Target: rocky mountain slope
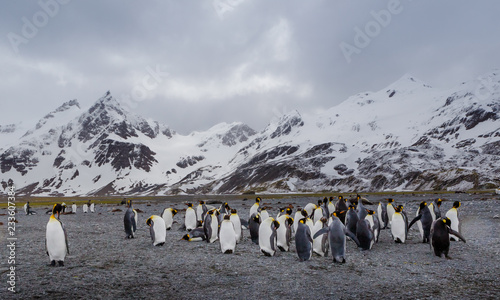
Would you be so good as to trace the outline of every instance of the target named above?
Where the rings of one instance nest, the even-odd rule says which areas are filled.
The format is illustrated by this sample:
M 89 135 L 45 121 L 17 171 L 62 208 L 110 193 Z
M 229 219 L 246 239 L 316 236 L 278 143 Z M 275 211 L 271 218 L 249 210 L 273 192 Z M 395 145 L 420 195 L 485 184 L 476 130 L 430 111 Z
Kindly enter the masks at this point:
M 302 115 L 295 110 L 269 123 L 264 130 L 258 133 L 243 123 L 219 124 L 203 132 L 180 135 L 166 125 L 143 118 L 127 110 L 108 92 L 87 110 L 82 109 L 76 100 L 67 102 L 38 121 L 35 126 L 27 129 L 18 124 L 0 126 L 0 178 L 4 186 L 11 179 L 21 193 L 40 195 L 136 194 L 222 193 L 261 192 L 364 191 L 399 190 L 462 190 L 476 188 L 490 188 L 500 184 L 500 73 L 492 72 L 482 77 L 447 90 L 433 88 L 407 74 L 381 91 L 360 93 L 317 115 Z

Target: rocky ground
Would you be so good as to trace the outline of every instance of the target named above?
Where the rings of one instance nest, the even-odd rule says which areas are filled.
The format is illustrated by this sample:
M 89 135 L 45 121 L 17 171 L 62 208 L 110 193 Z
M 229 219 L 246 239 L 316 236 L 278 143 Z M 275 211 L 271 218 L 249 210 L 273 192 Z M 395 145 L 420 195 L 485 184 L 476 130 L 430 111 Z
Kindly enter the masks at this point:
M 97 205 L 96 213 L 83 214 L 80 206 L 77 214 L 60 216 L 67 229 L 70 248 L 64 267 L 48 267 L 49 259 L 45 252 L 45 227 L 49 217 L 44 211 L 50 207 L 34 207 L 39 214 L 28 216 L 18 211 L 16 261 L 17 295 L 6 291 L 7 265 L 7 222 L 6 209 L 0 210 L 2 248 L 0 266 L 2 277 L 0 299 L 61 298 L 84 299 L 274 299 L 347 299 L 364 298 L 413 299 L 498 299 L 500 295 L 499 277 L 500 273 L 499 197 L 490 195 L 449 194 L 441 196 L 446 199 L 441 208 L 444 212 L 450 208 L 454 200 L 462 201 L 460 212 L 462 234 L 468 243 L 453 242 L 450 251 L 451 259 L 439 258 L 432 255 L 428 244 L 421 243 L 417 227 L 412 227 L 406 245 L 392 242 L 389 230 L 381 231 L 379 242 L 370 251 L 360 252 L 353 242 L 348 242 L 346 264 L 334 264 L 331 257 L 314 256 L 308 261 L 299 263 L 293 243 L 291 252 L 280 252 L 276 257 L 265 257 L 249 239 L 249 232 L 245 230 L 243 241 L 237 245 L 236 254 L 222 254 L 218 243 L 188 242 L 179 239 L 186 233 L 179 230 L 184 217 L 184 199 L 169 198 L 164 200 L 139 203 L 133 206 L 140 209 L 138 231 L 135 239 L 127 240 L 123 229 L 124 205 Z M 180 210 L 172 231 L 167 232 L 167 243 L 162 247 L 152 247 L 146 220 L 151 214 L 160 214 L 164 207 L 175 207 Z M 436 199 L 437 195 L 394 195 L 397 204 L 402 203 L 410 216 L 414 216 L 420 201 Z M 316 202 L 317 198 L 272 199 L 264 196 L 263 202 L 272 214 L 277 214 L 277 208 L 290 204 L 303 207 L 307 202 Z M 228 200 L 230 206 L 236 208 L 241 216 L 247 216 L 254 197 L 247 200 Z M 378 202 L 382 197 L 368 196 L 369 201 Z M 123 211 L 112 212 L 115 208 Z

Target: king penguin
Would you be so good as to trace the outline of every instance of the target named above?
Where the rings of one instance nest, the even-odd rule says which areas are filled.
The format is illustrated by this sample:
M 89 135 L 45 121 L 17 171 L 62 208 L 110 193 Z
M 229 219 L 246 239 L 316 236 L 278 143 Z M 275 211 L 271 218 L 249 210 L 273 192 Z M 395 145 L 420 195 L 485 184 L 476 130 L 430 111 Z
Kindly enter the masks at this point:
M 270 216 L 266 208 L 267 207 L 262 207 L 260 211 L 260 215 L 262 219 L 263 220 L 267 219 L 269 216 L 270 218 Z
M 377 216 L 379 221 L 380 227 L 380 229 L 386 229 L 388 224 L 388 218 L 387 209 L 387 205 L 383 204 L 382 203 L 380 201 L 377 209 Z
M 281 225 L 272 217 L 270 217 L 265 220 L 263 220 L 259 227 L 259 233 L 258 239 L 261 252 L 266 256 L 274 256 L 276 252 L 277 245 L 277 234 L 276 230 Z
M 393 215 L 395 212 L 395 208 L 393 204 L 394 200 L 395 199 L 390 198 L 386 200 L 389 202 L 386 205 L 386 210 L 388 218 L 388 223 L 391 227 L 392 224 L 392 221 Z
M 343 211 L 347 211 L 348 209 L 347 203 L 343 197 L 344 196 L 339 195 L 338 198 L 338 200 L 335 205 L 335 211 L 339 211 L 337 212 Z M 346 223 L 346 214 L 340 214 L 342 215 L 338 215 L 338 217 L 343 224 L 345 225 Z
M 396 206 L 392 219 L 391 227 L 391 231 L 393 238 L 396 243 L 405 243 L 407 235 L 407 222 L 403 214 L 402 207 L 398 206 L 397 208 Z
M 288 252 L 290 248 L 290 243 L 292 235 L 292 226 L 294 222 L 293 218 L 292 218 L 287 214 L 282 214 L 277 220 L 280 225 L 277 230 L 277 247 L 283 252 Z
M 188 206 L 186 210 L 185 217 L 185 226 L 187 231 L 190 231 L 196 228 L 197 226 L 197 218 L 195 210 L 194 211 L 192 203 L 187 203 L 186 205 Z
M 234 225 L 232 221 L 230 219 L 230 215 L 225 214 L 222 222 L 220 226 L 219 239 L 221 249 L 222 253 L 227 254 L 229 254 L 234 253 L 236 245 L 236 233 L 234 229 Z
M 345 222 L 347 230 L 355 234 L 356 234 L 356 229 L 359 218 L 358 215 L 355 210 L 355 206 L 354 205 L 350 205 L 348 210 L 346 214 L 346 217 Z
M 201 200 L 200 200 L 196 210 L 197 220 L 198 223 L 202 223 L 204 216 L 208 210 L 207 206 L 206 205 L 205 201 Z
M 419 225 L 419 230 L 421 234 L 422 242 L 425 243 L 429 243 L 430 239 L 430 233 L 431 227 L 433 222 L 431 213 L 425 201 L 422 201 L 417 212 L 417 216 L 411 221 L 408 227 L 408 231 L 414 223 L 418 223 L 416 224 Z
M 55 217 L 55 213 L 59 211 L 55 208 L 61 204 L 55 204 L 53 207 L 52 213 L 46 227 L 46 250 L 49 257 L 51 266 L 55 266 L 57 261 L 59 266 L 64 266 L 64 261 L 66 254 L 69 254 L 69 251 L 67 239 L 67 234 L 63 224 L 60 220 Z
M 364 219 L 359 219 L 356 228 L 356 236 L 359 242 L 359 247 L 364 250 L 370 250 L 375 242 L 374 235 L 372 229 L 370 228 L 370 224 L 368 220 Z
M 380 230 L 380 224 L 378 219 L 376 215 L 375 216 L 375 211 L 372 210 L 368 210 L 367 215 L 365 218 L 368 221 L 373 232 L 375 242 L 377 243 L 379 238 Z
M 166 231 L 164 219 L 161 217 L 156 215 L 152 215 L 151 217 L 147 219 L 146 223 L 150 228 L 150 233 L 153 245 L 156 246 L 162 246 L 165 244 L 166 236 Z
M 205 217 L 205 219 L 203 223 L 203 227 L 206 238 L 207 243 L 213 243 L 217 240 L 218 236 L 218 218 L 217 213 L 218 215 L 218 210 L 214 209 L 210 210 L 209 210 Z
M 186 234 L 180 239 L 182 240 L 186 240 L 190 242 L 205 241 L 206 239 L 205 233 L 203 228 L 195 228 L 187 234 Z
M 260 206 L 261 198 L 259 197 L 257 197 L 255 201 L 255 202 L 250 209 L 249 216 L 249 218 L 251 218 L 253 214 L 261 212 L 260 211 Z
M 95 203 L 92 202 L 91 204 L 89 199 L 89 208 L 91 213 L 94 213 L 95 211 Z
M 299 221 L 295 237 L 295 241 L 296 251 L 300 262 L 309 260 L 312 254 L 312 247 L 313 241 L 310 228 L 305 224 L 306 222 L 304 218 Z
M 231 209 L 230 220 L 233 224 L 236 238 L 236 243 L 239 243 L 242 237 L 242 227 L 241 220 L 238 214 L 236 209 Z
M 254 213 L 250 218 L 248 222 L 249 225 L 250 237 L 253 243 L 258 244 L 259 242 L 259 230 L 261 222 L 260 214 L 257 212 L 258 213 Z
M 327 235 L 323 235 L 321 236 L 313 239 L 313 252 L 325 258 L 328 254 L 328 237 Z M 315 222 L 315 223 L 312 230 L 311 229 L 311 235 L 315 236 L 316 231 L 317 232 L 323 228 L 327 227 L 327 222 L 328 222 L 327 218 L 324 218 L 324 217 Z
M 327 234 L 329 243 L 329 248 L 333 258 L 333 262 L 341 263 L 345 263 L 346 241 L 346 234 L 359 246 L 359 242 L 355 234 L 349 231 L 347 231 L 345 226 L 338 217 L 339 212 L 332 212 L 330 220 L 331 220 L 329 226 L 322 229 L 317 232 L 312 238 L 316 238 L 323 234 Z
M 128 207 L 126 212 L 124 216 L 124 226 L 126 234 L 126 238 L 134 238 L 134 234 L 136 230 L 136 225 L 137 225 L 135 217 L 135 214 L 132 207 L 132 200 L 128 200 Z
M 75 215 L 77 211 L 77 207 L 76 203 L 73 203 L 72 206 L 72 213 L 75 213 Z
M 460 221 L 459 223 L 458 208 L 459 208 L 461 204 L 458 200 L 453 203 L 453 207 L 449 210 L 447 212 L 445 216 L 450 219 L 451 223 L 450 227 L 453 230 L 460 233 L 459 227 Z M 453 241 L 458 241 L 458 239 L 455 235 L 451 234 L 450 235 L 450 240 Z
M 173 222 L 173 218 L 177 213 L 178 212 L 176 209 L 170 208 L 165 208 L 161 215 L 161 216 L 164 220 L 166 228 L 166 230 L 170 230 L 172 226 Z
M 446 258 L 450 258 L 448 255 L 449 251 L 450 241 L 450 234 L 452 234 L 463 241 L 465 244 L 466 240 L 459 233 L 450 228 L 450 226 L 452 223 L 449 218 L 445 217 L 446 218 L 440 218 L 434 221 L 430 234 L 431 238 L 431 248 L 436 256 L 441 257 L 443 253 Z

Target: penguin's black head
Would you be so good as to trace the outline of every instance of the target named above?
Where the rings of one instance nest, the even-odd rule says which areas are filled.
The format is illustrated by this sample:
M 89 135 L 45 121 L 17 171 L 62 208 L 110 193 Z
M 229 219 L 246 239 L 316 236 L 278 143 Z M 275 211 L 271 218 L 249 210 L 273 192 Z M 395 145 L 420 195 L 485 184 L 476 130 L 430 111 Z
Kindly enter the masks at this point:
M 450 227 L 451 227 L 451 223 L 452 223 L 450 219 L 447 217 L 443 218 L 442 217 L 442 222 L 446 225 Z
M 261 199 L 262 198 L 258 197 L 256 199 L 256 203 L 260 203 Z
M 343 196 L 339 195 L 338 198 L 340 200 L 344 199 L 343 198 Z
M 253 214 L 252 218 L 255 222 L 260 223 L 260 215 L 258 214 Z
M 425 206 L 427 206 L 427 203 L 424 201 L 422 201 L 419 206 L 419 207 L 421 210 L 424 209 Z
M 329 198 L 330 201 L 333 201 L 334 199 L 333 195 L 332 197 L 331 195 Z
M 186 204 L 187 206 L 192 208 L 193 204 L 192 203 L 188 203 Z
M 320 220 L 321 222 L 325 224 L 328 220 L 326 219 L 328 218 L 322 217 Z
M 393 203 L 394 201 L 394 199 L 390 198 L 389 198 L 386 200 L 390 203 Z
M 199 204 L 203 205 L 204 203 L 205 205 L 205 201 L 201 200 L 200 199 Z
M 149 226 L 151 226 L 153 222 L 153 217 L 152 216 L 146 220 L 146 224 Z
M 460 207 L 461 203 L 459 201 L 455 201 L 453 205 L 453 208 L 457 208 Z
M 237 210 L 235 209 L 231 209 L 231 214 L 236 214 L 237 212 Z
M 128 207 L 132 207 L 132 200 L 127 200 L 127 205 Z
M 210 210 L 207 212 L 209 215 L 213 215 L 214 210 Z
M 349 205 L 349 208 L 347 209 L 354 209 L 352 210 L 356 209 L 356 206 L 354 205 Z
M 358 201 L 361 197 L 358 193 L 356 197 L 358 199 Z
M 439 198 L 435 201 L 437 206 L 440 207 L 442 203 L 442 199 Z
M 372 210 L 368 210 L 367 208 L 367 211 L 368 215 L 374 215 L 375 213 L 376 212 Z
M 230 220 L 230 215 L 226 214 L 227 215 L 224 215 L 223 219 L 226 220 Z
M 185 240 L 189 241 L 190 237 L 189 234 L 185 234 L 181 239 L 181 240 Z
M 292 226 L 294 221 L 295 220 L 291 217 L 287 217 L 286 220 L 286 224 L 290 226 Z
M 395 212 L 396 212 L 400 213 L 402 210 L 401 206 L 398 206 L 394 208 Z
M 323 204 L 323 200 L 319 199 L 317 202 L 319 207 L 320 206 Z
M 328 203 L 328 198 L 326 197 L 323 198 L 323 203 L 326 204 Z
M 52 210 L 52 214 L 57 214 L 59 219 L 60 213 L 62 210 L 62 205 L 58 203 L 57 203 L 55 204 L 54 205 Z
M 301 210 L 301 214 L 303 217 L 307 217 L 308 215 L 307 211 L 305 210 Z
M 171 210 L 172 216 L 173 216 L 179 212 L 175 209 L 173 209 Z
M 285 213 L 289 215 L 293 214 L 292 213 L 292 209 L 290 208 L 286 208 Z
M 397 207 L 399 210 L 399 212 L 403 211 L 403 207 L 404 209 L 403 205 L 398 205 Z

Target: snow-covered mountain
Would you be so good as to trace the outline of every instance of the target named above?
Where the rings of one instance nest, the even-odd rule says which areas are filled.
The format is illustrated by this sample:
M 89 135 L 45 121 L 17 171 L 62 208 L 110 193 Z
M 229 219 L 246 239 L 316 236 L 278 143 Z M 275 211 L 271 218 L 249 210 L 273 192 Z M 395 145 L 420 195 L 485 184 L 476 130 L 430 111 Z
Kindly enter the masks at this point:
M 76 100 L 67 102 L 41 119 L 34 127 L 26 130 L 17 124 L 0 126 L 0 178 L 5 187 L 7 180 L 13 180 L 21 193 L 42 195 L 133 194 L 224 193 L 264 192 L 363 191 L 398 190 L 461 190 L 475 188 L 490 188 L 500 183 L 500 73 L 494 72 L 447 90 L 433 88 L 408 74 L 380 91 L 360 93 L 317 115 L 302 115 L 295 110 L 270 123 L 259 133 L 242 123 L 221 123 L 203 132 L 180 135 L 165 125 L 141 117 L 127 110 L 108 92 L 87 110 L 82 110 Z

